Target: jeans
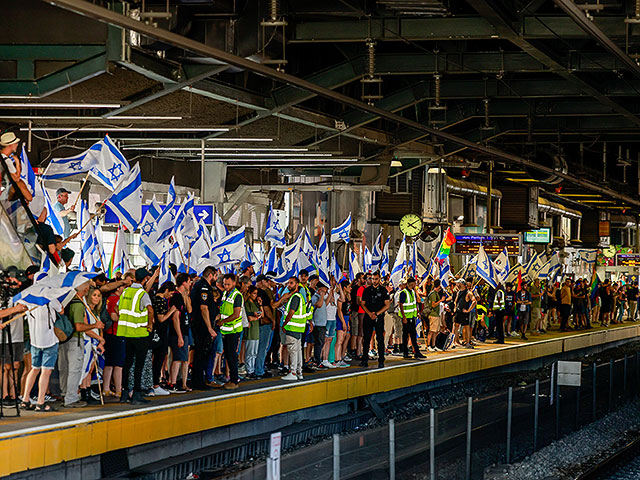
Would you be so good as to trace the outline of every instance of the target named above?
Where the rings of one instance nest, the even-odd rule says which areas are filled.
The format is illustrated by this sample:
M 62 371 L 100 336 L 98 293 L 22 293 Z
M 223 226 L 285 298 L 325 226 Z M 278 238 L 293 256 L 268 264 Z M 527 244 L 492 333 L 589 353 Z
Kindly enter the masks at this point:
M 403 354 L 408 355 L 408 341 L 410 337 L 413 348 L 415 356 L 419 356 L 420 352 L 417 341 L 416 330 L 415 318 L 408 318 L 406 322 L 402 326 L 402 350 Z
M 259 376 L 264 375 L 265 371 L 265 361 L 266 357 L 271 341 L 273 332 L 271 323 L 266 325 L 261 325 L 259 329 L 259 342 L 257 355 L 255 367 L 255 374 Z
M 142 392 L 141 384 L 142 378 L 142 374 L 147 353 L 149 349 L 150 340 L 147 335 L 146 337 L 125 337 L 125 360 L 123 370 L 123 391 L 127 391 Z M 134 374 L 134 382 L 133 386 L 129 384 L 130 370 L 134 363 L 135 359 Z
M 290 335 L 286 335 L 286 345 L 288 352 L 289 356 L 289 360 L 290 372 L 295 375 L 302 375 L 302 349 L 300 340 Z
M 238 346 L 241 333 L 223 334 L 223 344 L 225 360 L 229 369 L 230 375 L 230 383 L 239 383 L 238 372 Z
M 245 367 L 248 375 L 249 374 L 255 373 L 256 358 L 258 352 L 259 340 L 245 340 Z
M 326 334 L 326 326 L 316 326 L 312 331 L 314 342 L 314 360 L 316 365 L 320 365 L 322 361 L 322 351 L 324 346 Z
M 83 376 L 82 366 L 83 368 L 84 351 L 83 346 L 78 344 L 78 339 L 74 336 L 65 343 L 59 345 L 59 355 L 58 359 L 60 386 L 64 400 L 64 405 L 70 405 L 80 400 L 78 389 Z
M 384 338 L 384 315 L 377 316 L 375 320 L 371 319 L 368 315 L 365 315 L 363 321 L 363 357 L 362 364 L 366 366 L 368 363 L 368 353 L 370 346 L 371 339 L 374 329 L 376 333 L 376 339 L 378 350 L 378 361 L 379 365 L 384 365 L 384 355 L 385 351 Z

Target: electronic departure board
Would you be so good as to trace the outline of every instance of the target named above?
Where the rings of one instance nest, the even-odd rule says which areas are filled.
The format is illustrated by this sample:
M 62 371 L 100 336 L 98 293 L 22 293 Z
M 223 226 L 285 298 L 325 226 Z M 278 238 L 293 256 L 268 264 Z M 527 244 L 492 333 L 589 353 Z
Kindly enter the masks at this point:
M 640 266 L 640 254 L 634 253 L 629 254 L 616 254 L 616 262 L 617 266 Z
M 520 255 L 520 236 L 516 234 L 511 235 L 456 235 L 456 242 L 454 246 L 456 254 L 475 255 L 478 251 L 481 243 L 487 255 L 498 255 L 506 248 L 509 256 L 515 256 Z
M 537 230 L 527 231 L 523 232 L 523 239 L 524 243 L 539 244 L 547 244 L 551 243 L 551 230 L 548 226 Z

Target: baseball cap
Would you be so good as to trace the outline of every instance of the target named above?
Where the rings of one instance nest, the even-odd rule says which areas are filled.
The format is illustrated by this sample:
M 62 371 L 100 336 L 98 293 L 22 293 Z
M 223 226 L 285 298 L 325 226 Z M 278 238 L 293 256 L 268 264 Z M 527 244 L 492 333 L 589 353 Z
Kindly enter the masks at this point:
M 137 282 L 144 280 L 146 277 L 151 275 L 146 268 L 142 267 L 135 270 L 135 278 Z
M 68 194 L 73 193 L 62 187 L 56 190 L 56 196 L 66 193 Z
M 263 274 L 261 274 L 257 276 L 256 281 L 257 282 L 258 282 L 262 281 L 267 280 L 267 277 Z

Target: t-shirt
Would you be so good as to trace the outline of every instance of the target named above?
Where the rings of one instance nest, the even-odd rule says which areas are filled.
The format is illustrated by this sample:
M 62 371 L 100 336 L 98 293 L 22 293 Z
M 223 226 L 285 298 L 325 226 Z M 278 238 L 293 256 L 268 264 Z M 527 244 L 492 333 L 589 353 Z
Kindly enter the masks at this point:
M 337 307 L 338 301 L 340 297 L 340 294 L 334 291 L 333 296 L 333 302 L 328 302 L 330 303 L 326 305 L 327 315 L 327 320 L 328 322 L 337 320 Z
M 433 303 L 439 301 L 441 298 L 441 293 L 433 289 L 429 294 L 427 300 L 425 304 L 425 312 L 430 316 L 438 316 L 438 312 L 437 307 L 432 307 Z
M 627 287 L 626 293 L 628 302 L 629 301 L 636 301 L 637 299 L 638 293 L 639 291 L 637 287 Z
M 513 312 L 515 301 L 515 293 L 512 289 L 512 291 L 505 291 L 505 310 L 508 312 Z
M 170 308 L 175 306 L 179 314 L 180 332 L 183 338 L 187 337 L 189 333 L 189 321 L 188 314 L 186 310 L 186 306 L 183 298 L 181 292 L 174 292 L 169 301 L 169 308 Z M 178 337 L 178 333 L 174 326 L 173 320 L 171 319 L 171 325 L 169 328 L 169 337 Z
M 118 304 L 120 296 L 115 294 L 111 294 L 107 299 L 106 303 L 107 311 L 110 315 L 115 312 L 115 308 Z M 116 319 L 109 328 L 105 330 L 105 333 L 116 335 L 117 333 L 118 322 Z
M 567 286 L 563 286 L 561 290 L 561 303 L 565 305 L 570 305 L 572 302 L 571 288 Z
M 517 300 L 520 301 L 531 301 L 531 296 L 529 292 L 525 290 L 522 290 L 517 293 Z M 517 311 L 520 312 L 526 312 L 530 310 L 530 305 L 526 304 L 518 303 L 517 306 Z
M 54 332 L 54 324 L 56 320 L 56 311 L 61 311 L 61 305 L 54 299 L 49 304 L 35 308 L 33 311 L 28 312 L 26 316 L 28 322 L 30 334 L 30 342 L 33 347 L 45 349 L 58 343 L 58 339 Z M 19 323 L 17 321 L 12 323 Z M 13 342 L 13 334 L 12 339 Z
M 381 285 L 377 287 L 371 286 L 363 289 L 362 297 L 362 301 L 369 311 L 375 313 L 380 310 L 385 306 L 386 301 L 390 299 L 387 289 Z
M 360 286 L 357 291 L 357 297 L 362 298 L 364 293 L 365 288 L 364 286 Z M 364 309 L 360 306 L 358 306 L 358 313 L 365 313 Z
M 540 308 L 541 304 L 541 300 L 540 293 L 541 295 L 541 290 L 539 286 L 537 288 L 535 285 L 531 285 L 530 289 L 531 303 L 531 308 Z
M 191 322 L 191 327 L 194 333 L 204 332 L 206 329 L 206 325 L 202 317 L 201 306 L 206 305 L 209 310 L 209 319 L 212 327 L 214 326 L 216 318 L 218 314 L 218 307 L 214 298 L 214 293 L 213 288 L 205 279 L 201 279 L 195 283 L 191 291 L 190 295 L 192 307 Z
M 171 318 L 166 319 L 163 323 L 159 321 L 158 316 L 166 314 L 168 310 L 168 304 L 167 300 L 157 295 L 153 297 L 152 303 L 154 311 L 154 315 L 156 316 L 155 320 L 153 324 L 153 328 L 154 336 L 156 333 L 162 342 L 167 338 L 168 334 L 169 323 L 171 323 Z
M 55 235 L 53 231 L 52 227 L 45 223 L 38 223 L 38 232 L 37 243 L 42 246 L 46 253 L 49 251 L 47 246 L 51 245 L 55 245 Z
M 68 216 L 64 216 L 62 217 L 61 217 L 63 224 L 63 234 L 64 238 L 68 238 L 70 235 L 70 224 Z M 53 206 L 53 207 L 56 211 L 61 212 L 66 209 L 65 208 L 64 204 L 63 206 L 58 200 Z
M 317 291 L 311 298 L 312 307 L 314 305 L 313 320 L 314 326 L 325 327 L 327 323 L 327 311 L 325 299 L 327 297 L 323 297 L 321 306 L 319 307 L 315 306 L 320 299 L 320 295 Z
M 73 301 L 68 305 L 68 309 L 69 319 L 72 323 L 77 324 L 85 324 L 85 317 L 86 313 L 84 304 L 79 300 L 77 301 Z M 74 331 L 73 336 L 76 337 L 80 337 L 82 332 Z
M 255 321 L 249 321 L 249 326 L 247 329 L 247 333 L 246 340 L 259 340 L 259 326 L 260 322 L 256 319 Z M 259 306 L 251 300 L 249 299 L 244 302 L 245 309 L 248 316 L 255 316 L 259 310 Z

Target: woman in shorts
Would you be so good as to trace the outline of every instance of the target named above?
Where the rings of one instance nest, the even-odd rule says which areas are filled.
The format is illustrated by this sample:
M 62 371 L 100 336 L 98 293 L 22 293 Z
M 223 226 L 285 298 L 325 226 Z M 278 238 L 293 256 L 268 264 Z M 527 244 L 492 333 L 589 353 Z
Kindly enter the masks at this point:
M 335 363 L 337 367 L 345 368 L 350 366 L 347 362 L 352 360 L 346 355 L 347 349 L 351 335 L 349 330 L 350 326 L 349 320 L 350 318 L 350 303 L 351 285 L 347 280 L 340 283 L 340 296 L 337 303 L 337 309 L 336 332 L 337 338 L 335 346 Z

